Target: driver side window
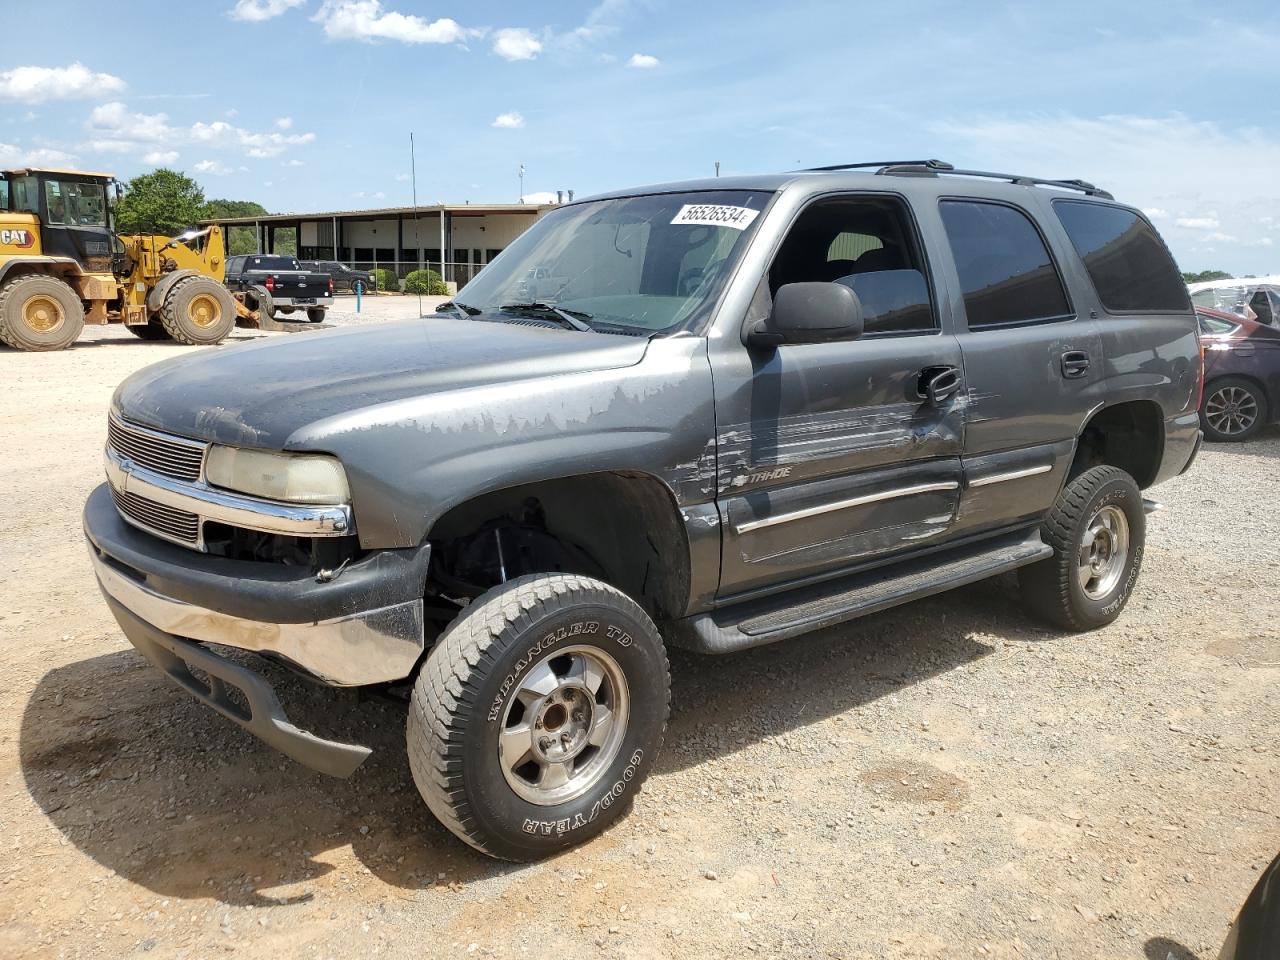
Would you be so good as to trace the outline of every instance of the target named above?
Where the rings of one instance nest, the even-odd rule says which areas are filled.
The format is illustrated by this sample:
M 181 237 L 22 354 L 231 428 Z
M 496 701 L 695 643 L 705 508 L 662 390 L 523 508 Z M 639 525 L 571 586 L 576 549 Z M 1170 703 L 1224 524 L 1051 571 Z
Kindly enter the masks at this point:
M 931 300 L 920 244 L 903 202 L 893 197 L 844 197 L 815 202 L 801 213 L 781 246 L 768 275 L 771 296 L 784 284 L 799 282 L 841 283 L 854 290 L 863 306 L 865 337 L 931 333 L 939 328 Z

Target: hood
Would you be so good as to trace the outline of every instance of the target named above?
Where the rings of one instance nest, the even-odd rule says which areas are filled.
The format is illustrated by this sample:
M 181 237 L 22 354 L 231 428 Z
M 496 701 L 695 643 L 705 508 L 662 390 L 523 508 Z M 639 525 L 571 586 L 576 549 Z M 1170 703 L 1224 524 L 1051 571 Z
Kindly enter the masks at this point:
M 377 404 L 454 389 L 630 366 L 642 360 L 647 339 L 505 323 L 432 317 L 424 319 L 270 338 L 245 344 L 203 349 L 147 367 L 125 380 L 116 390 L 112 407 L 126 420 L 176 435 L 242 446 L 284 450 L 296 430 L 323 419 Z

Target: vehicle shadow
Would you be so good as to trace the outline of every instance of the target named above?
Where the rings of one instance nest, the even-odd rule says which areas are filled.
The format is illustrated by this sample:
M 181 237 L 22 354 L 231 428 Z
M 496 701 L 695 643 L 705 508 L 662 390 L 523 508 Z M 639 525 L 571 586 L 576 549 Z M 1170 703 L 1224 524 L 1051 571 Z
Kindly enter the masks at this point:
M 1180 943 L 1163 937 L 1151 937 L 1144 945 L 1144 956 L 1149 960 L 1199 960 L 1198 955 Z
M 349 781 L 323 777 L 273 751 L 182 692 L 134 652 L 128 649 L 52 669 L 41 679 L 23 712 L 19 746 L 21 766 L 30 795 L 69 842 L 119 875 L 166 897 L 211 897 L 232 905 L 268 905 L 306 900 L 310 895 L 276 888 L 305 889 L 306 881 L 338 870 L 340 883 L 352 869 L 340 849 L 349 844 L 360 866 L 390 884 L 412 891 L 495 876 L 520 867 L 484 859 L 435 822 L 416 792 L 404 755 L 404 705 L 318 687 L 274 664 L 243 655 L 276 686 L 294 723 L 319 735 L 370 745 L 375 752 Z M 1047 636 L 1022 615 L 1007 577 L 776 646 L 713 659 L 672 650 L 674 709 L 657 777 L 735 752 L 747 745 L 864 705 L 990 653 L 994 647 L 971 636 L 978 631 L 1023 639 Z

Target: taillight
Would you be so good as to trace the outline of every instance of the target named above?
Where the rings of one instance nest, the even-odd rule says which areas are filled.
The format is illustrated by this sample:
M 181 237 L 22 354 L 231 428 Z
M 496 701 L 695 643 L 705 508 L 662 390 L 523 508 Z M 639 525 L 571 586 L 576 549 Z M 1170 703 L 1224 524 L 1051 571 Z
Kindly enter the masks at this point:
M 1198 338 L 1199 342 L 1200 368 L 1196 409 L 1201 409 L 1203 402 L 1206 374 L 1205 351 L 1205 345 L 1202 338 Z
M 273 277 L 270 276 L 266 278 L 265 285 L 266 290 L 273 293 L 275 284 Z
M 333 278 L 329 276 L 328 281 L 328 294 L 332 297 L 334 289 Z

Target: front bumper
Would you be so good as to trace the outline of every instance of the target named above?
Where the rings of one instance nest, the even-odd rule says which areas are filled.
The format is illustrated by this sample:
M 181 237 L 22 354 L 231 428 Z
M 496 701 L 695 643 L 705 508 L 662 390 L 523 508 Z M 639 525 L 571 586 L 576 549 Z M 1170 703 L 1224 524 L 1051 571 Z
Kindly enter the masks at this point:
M 103 589 L 107 604 L 131 642 L 147 659 L 197 699 L 288 756 L 320 772 L 337 777 L 349 777 L 372 752 L 368 747 L 322 739 L 298 728 L 290 722 L 272 688 L 262 676 L 209 651 L 198 644 L 166 633 L 139 618 Z M 241 695 L 239 701 L 230 695 L 228 688 L 235 688 Z
M 90 494 L 83 514 L 92 565 L 102 592 L 127 638 L 154 664 L 199 699 L 299 761 L 327 772 L 354 770 L 367 751 L 352 762 L 353 752 L 365 749 L 322 741 L 290 726 L 265 679 L 199 646 L 204 641 L 260 653 L 283 661 L 332 686 L 355 686 L 389 682 L 410 676 L 425 648 L 422 599 L 430 553 L 429 547 L 376 551 L 349 565 L 330 581 L 318 582 L 312 571 L 276 564 L 230 560 L 168 544 L 125 523 L 113 503 L 107 483 Z M 225 695 L 225 684 L 240 689 L 249 705 L 247 714 Z M 215 679 L 207 684 L 193 677 L 189 664 Z

